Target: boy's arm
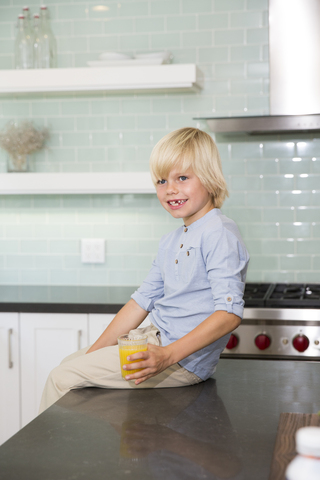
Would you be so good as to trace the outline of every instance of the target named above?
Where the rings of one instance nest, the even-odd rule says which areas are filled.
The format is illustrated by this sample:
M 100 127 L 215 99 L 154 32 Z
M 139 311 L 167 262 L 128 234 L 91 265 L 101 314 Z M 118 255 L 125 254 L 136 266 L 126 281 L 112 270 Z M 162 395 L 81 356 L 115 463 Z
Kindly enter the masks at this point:
M 128 303 L 122 307 L 120 311 L 116 315 L 112 321 L 105 330 L 102 334 L 86 353 L 90 353 L 101 348 L 117 344 L 117 337 L 123 334 L 127 333 L 132 329 L 137 328 L 147 316 L 149 312 L 143 309 L 131 298 Z
M 215 312 L 208 317 L 199 325 L 185 336 L 165 347 L 159 347 L 148 344 L 148 352 L 141 352 L 131 355 L 128 360 L 144 359 L 138 366 L 144 369 L 139 372 L 130 375 L 130 369 L 135 368 L 130 364 L 126 365 L 129 377 L 125 376 L 127 380 L 136 379 L 135 383 L 138 384 L 158 374 L 173 364 L 178 362 L 195 352 L 209 345 L 223 336 L 229 333 L 239 326 L 241 322 L 241 318 L 234 314 L 221 310 Z

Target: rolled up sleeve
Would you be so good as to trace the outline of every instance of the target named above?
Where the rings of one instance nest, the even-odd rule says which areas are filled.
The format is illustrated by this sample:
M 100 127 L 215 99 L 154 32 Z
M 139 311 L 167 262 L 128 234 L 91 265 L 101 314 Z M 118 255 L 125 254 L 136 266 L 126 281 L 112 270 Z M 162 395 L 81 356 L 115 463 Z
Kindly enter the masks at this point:
M 132 294 L 131 298 L 135 300 L 141 308 L 149 312 L 153 309 L 155 301 L 163 297 L 164 293 L 164 284 L 161 272 L 159 265 L 159 253 L 157 257 L 153 262 L 152 266 L 147 276 L 141 286 Z
M 222 310 L 235 314 L 241 318 L 243 317 L 244 303 L 243 296 L 245 285 L 245 280 L 249 257 L 248 253 L 240 238 L 236 234 L 223 227 L 220 232 L 211 233 L 206 239 L 203 246 L 204 256 L 208 278 L 211 287 L 214 303 L 215 311 Z

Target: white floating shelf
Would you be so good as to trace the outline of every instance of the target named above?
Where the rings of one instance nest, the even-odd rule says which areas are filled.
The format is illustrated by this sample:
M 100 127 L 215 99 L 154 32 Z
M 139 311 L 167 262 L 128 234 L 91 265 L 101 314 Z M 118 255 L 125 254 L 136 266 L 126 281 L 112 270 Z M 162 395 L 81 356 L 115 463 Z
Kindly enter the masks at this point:
M 104 173 L 97 172 L 71 173 L 12 173 L 0 174 L 0 195 L 55 194 L 125 194 L 129 193 L 136 194 L 155 194 L 155 188 L 151 180 L 150 172 L 113 172 Z
M 203 87 L 203 74 L 195 64 L 171 64 L 170 65 L 128 66 L 96 68 L 69 68 L 47 69 L 13 70 L 1 70 L 0 79 L 0 94 L 24 93 L 83 92 L 97 91 L 106 92 L 151 91 L 157 92 L 170 90 L 185 91 L 196 91 Z

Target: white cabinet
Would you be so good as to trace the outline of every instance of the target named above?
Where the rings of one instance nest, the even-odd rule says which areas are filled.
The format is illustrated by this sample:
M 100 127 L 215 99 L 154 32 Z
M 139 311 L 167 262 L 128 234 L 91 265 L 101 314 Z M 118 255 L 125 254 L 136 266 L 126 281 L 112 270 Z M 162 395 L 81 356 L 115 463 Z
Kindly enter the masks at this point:
M 18 313 L 0 313 L 0 380 L 1 384 L 0 405 L 0 445 L 20 429 L 20 412 L 19 403 L 20 399 L 19 378 L 19 336 Z
M 38 414 L 38 410 L 44 386 L 49 373 L 56 366 L 61 362 L 63 358 L 79 349 L 88 345 L 88 314 L 69 314 L 21 313 L 20 318 L 21 340 L 20 338 L 21 350 L 21 426 L 23 427 L 28 423 Z
M 90 345 L 94 343 L 99 337 L 111 322 L 116 314 L 89 314 L 89 343 Z

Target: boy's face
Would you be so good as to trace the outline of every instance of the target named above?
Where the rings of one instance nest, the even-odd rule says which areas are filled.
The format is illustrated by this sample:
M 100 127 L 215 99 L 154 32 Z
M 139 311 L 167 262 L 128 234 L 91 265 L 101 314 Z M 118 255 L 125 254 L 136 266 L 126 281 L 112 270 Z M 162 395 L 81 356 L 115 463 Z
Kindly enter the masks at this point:
M 186 227 L 199 219 L 214 208 L 210 195 L 198 178 L 191 169 L 183 172 L 178 169 L 172 169 L 167 178 L 158 181 L 156 188 L 158 198 L 162 206 L 175 218 L 183 218 Z

